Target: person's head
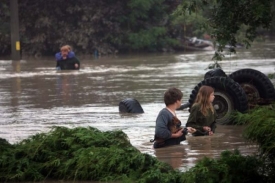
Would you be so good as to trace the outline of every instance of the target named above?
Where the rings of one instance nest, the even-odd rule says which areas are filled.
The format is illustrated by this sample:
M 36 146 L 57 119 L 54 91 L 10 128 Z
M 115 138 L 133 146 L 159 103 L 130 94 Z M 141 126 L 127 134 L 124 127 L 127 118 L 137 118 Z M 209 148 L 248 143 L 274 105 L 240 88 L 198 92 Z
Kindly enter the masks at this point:
M 208 110 L 209 108 L 213 111 L 212 103 L 215 97 L 214 94 L 214 88 L 213 88 L 209 86 L 201 86 L 196 97 L 195 103 L 197 103 L 201 105 L 201 111 L 205 116 L 207 112 L 207 108 Z
M 72 47 L 70 45 L 66 45 L 64 46 L 68 48 L 69 52 L 72 51 Z
M 61 54 L 63 58 L 67 57 L 70 50 L 67 45 L 63 46 L 62 46 L 60 50 L 61 52 Z
M 166 106 L 171 105 L 177 103 L 178 103 L 179 106 L 177 107 L 180 107 L 182 98 L 183 96 L 183 94 L 179 89 L 175 88 L 170 88 L 165 92 L 164 97 L 164 101 Z

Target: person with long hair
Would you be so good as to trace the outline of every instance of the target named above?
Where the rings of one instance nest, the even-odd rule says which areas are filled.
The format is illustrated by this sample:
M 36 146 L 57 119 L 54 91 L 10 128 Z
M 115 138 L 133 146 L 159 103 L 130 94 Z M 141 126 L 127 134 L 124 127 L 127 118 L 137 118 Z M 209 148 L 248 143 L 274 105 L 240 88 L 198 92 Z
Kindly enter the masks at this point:
M 215 120 L 216 118 L 216 112 L 212 104 L 213 101 L 215 97 L 214 94 L 214 88 L 213 88 L 209 86 L 202 86 L 199 90 L 194 103 L 191 108 L 189 117 L 186 124 L 187 127 L 192 127 L 196 129 L 196 132 L 192 135 L 196 136 L 211 135 L 215 132 L 216 124 Z
M 175 88 L 170 88 L 165 92 L 164 97 L 164 102 L 166 106 L 166 107 L 161 110 L 158 115 L 156 121 L 155 131 L 155 135 L 154 140 L 151 140 L 151 142 L 154 142 L 154 148 L 158 148 L 167 146 L 180 144 L 180 142 L 186 140 L 186 136 L 188 132 L 193 133 L 195 132 L 195 129 L 188 127 L 185 128 L 181 127 L 181 123 L 179 119 L 176 117 L 176 112 L 175 114 L 176 109 L 180 107 L 183 95 L 181 91 L 179 89 Z M 177 129 L 174 131 L 173 125 Z

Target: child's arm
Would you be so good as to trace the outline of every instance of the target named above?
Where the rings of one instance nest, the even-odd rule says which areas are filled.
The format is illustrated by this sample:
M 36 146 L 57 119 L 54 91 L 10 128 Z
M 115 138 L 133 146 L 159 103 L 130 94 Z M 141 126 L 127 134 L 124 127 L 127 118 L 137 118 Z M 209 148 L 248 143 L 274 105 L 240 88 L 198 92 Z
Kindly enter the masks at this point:
M 68 58 L 72 58 L 75 57 L 75 53 L 73 51 L 69 51 L 68 54 Z
M 59 52 L 55 54 L 55 57 L 56 61 L 62 60 L 62 57 L 61 52 Z

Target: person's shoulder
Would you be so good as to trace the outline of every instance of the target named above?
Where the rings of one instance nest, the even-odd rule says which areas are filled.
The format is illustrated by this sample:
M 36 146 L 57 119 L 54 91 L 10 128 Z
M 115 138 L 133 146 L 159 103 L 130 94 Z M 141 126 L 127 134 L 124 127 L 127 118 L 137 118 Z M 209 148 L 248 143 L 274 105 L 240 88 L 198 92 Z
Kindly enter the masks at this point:
M 55 59 L 58 61 L 63 59 L 62 58 L 61 52 L 57 52 L 55 55 Z
M 173 116 L 171 112 L 170 112 L 165 108 L 164 108 L 161 110 L 160 111 L 158 115 L 159 116 L 168 116 L 172 117 Z
M 192 108 L 200 108 L 200 104 L 198 103 L 194 103 L 192 106 Z
M 165 115 L 166 113 L 166 111 L 164 107 L 163 109 L 162 109 L 159 111 L 158 116 Z
M 160 110 L 159 114 L 164 114 L 168 113 L 168 110 L 165 108 L 164 108 Z
M 75 57 L 75 53 L 73 51 L 69 51 L 71 52 L 68 52 L 68 57 L 71 58 Z
M 194 111 L 200 110 L 200 104 L 198 103 L 194 103 L 191 108 L 191 109 L 189 110 Z
M 172 119 L 172 114 L 170 114 L 170 112 L 165 108 L 164 108 L 161 110 L 160 111 L 158 115 L 156 120 L 158 121 L 156 122 L 161 122 L 159 121 L 163 122 L 164 121 L 166 123 L 170 120 Z

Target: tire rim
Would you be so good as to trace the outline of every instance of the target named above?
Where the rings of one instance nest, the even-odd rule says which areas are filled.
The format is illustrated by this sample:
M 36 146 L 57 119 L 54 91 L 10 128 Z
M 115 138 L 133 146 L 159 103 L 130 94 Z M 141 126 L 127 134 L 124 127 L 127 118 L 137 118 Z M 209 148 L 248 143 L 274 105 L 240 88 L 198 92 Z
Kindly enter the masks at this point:
M 217 117 L 216 122 L 220 124 L 227 124 L 229 121 L 231 112 L 235 109 L 234 108 L 233 102 L 231 98 L 227 93 L 220 91 L 215 91 L 215 98 L 213 102 L 213 105 L 216 111 L 217 115 Z
M 260 97 L 259 91 L 258 90 L 254 85 L 247 83 L 242 83 L 240 84 L 244 91 L 247 97 L 248 102 L 251 103 L 255 103 L 255 101 L 257 101 Z

